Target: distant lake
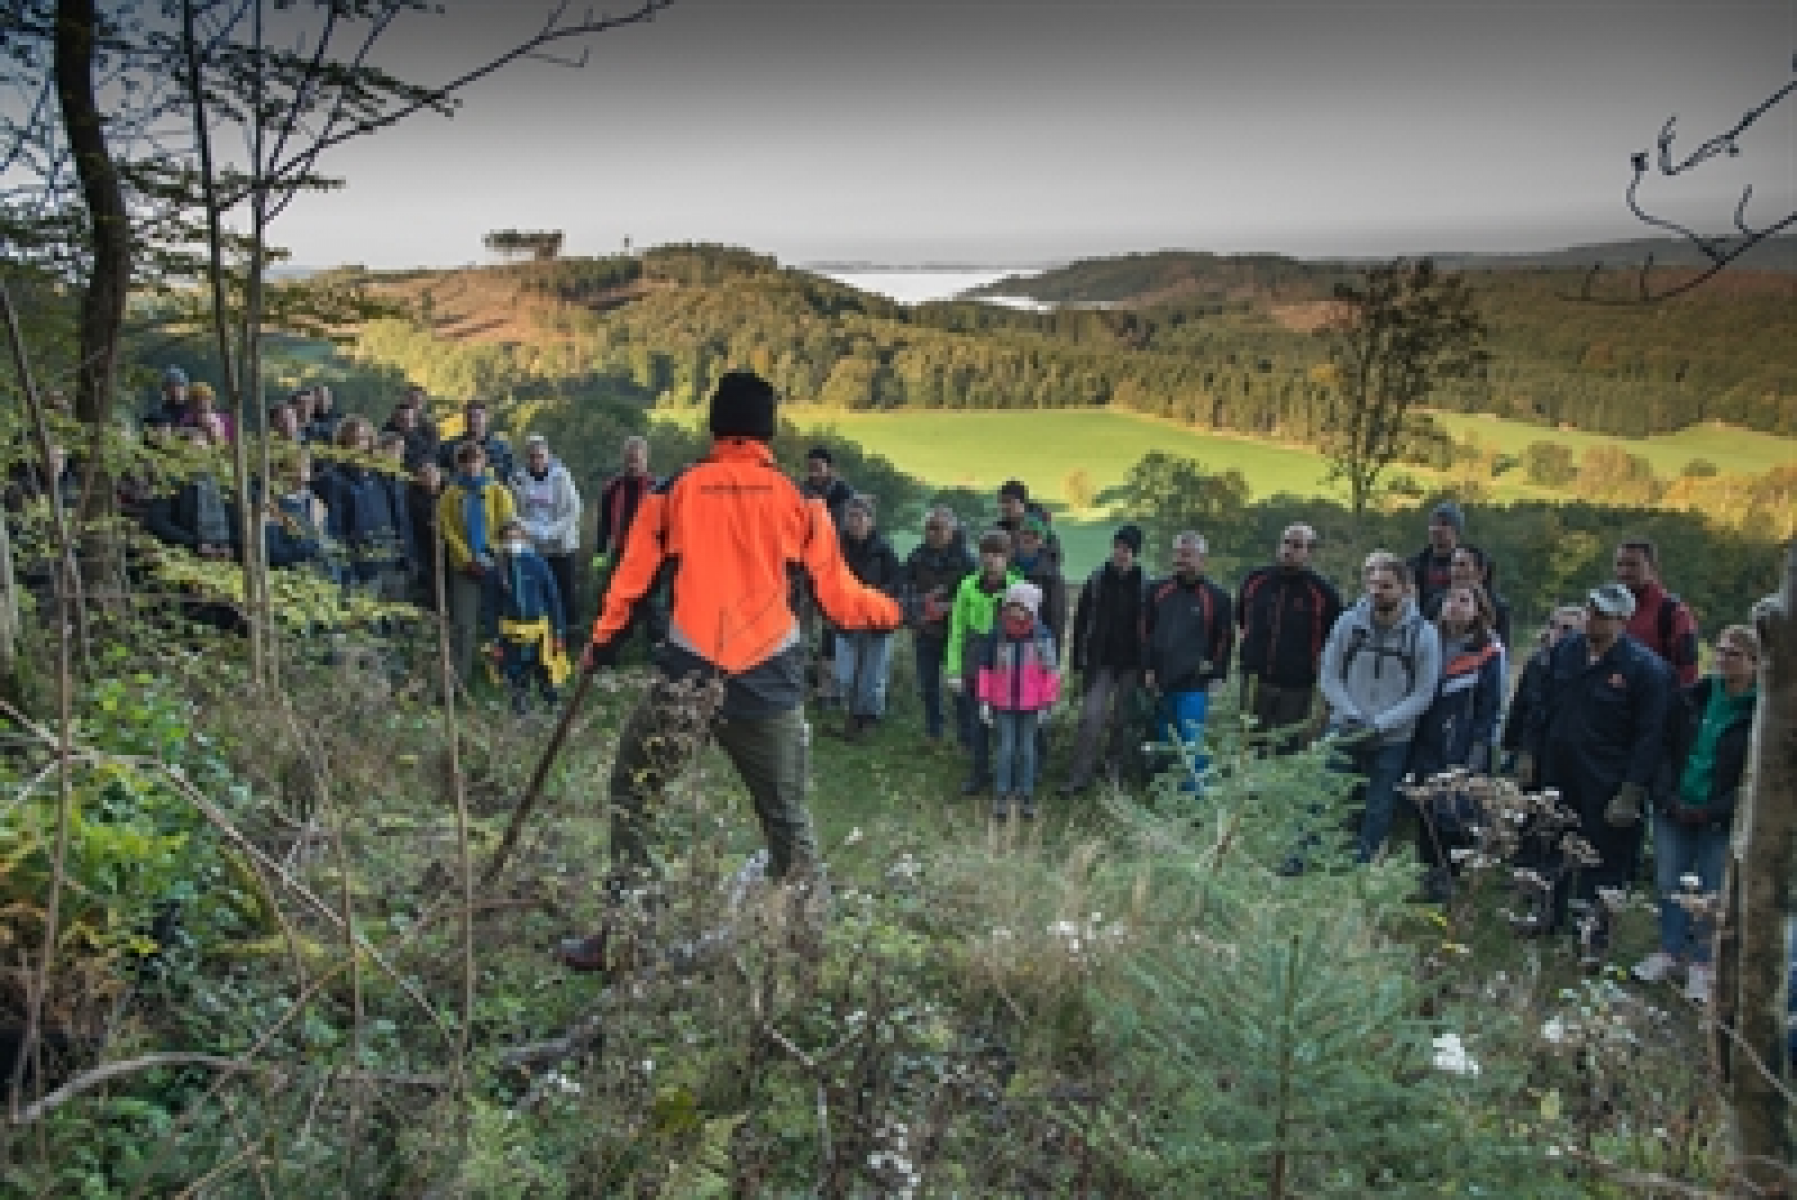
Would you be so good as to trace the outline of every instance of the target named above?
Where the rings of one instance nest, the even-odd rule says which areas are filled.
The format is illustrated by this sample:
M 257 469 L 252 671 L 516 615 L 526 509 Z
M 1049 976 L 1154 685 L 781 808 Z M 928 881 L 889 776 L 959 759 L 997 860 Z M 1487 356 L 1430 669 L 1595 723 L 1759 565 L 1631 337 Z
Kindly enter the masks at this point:
M 955 298 L 970 289 L 983 286 L 1012 275 L 1032 273 L 1029 268 L 958 269 L 950 270 L 896 268 L 846 270 L 812 268 L 816 273 L 861 290 L 882 295 L 903 304 L 913 304 Z M 1031 300 L 991 297 L 988 301 L 1022 306 L 1037 307 Z

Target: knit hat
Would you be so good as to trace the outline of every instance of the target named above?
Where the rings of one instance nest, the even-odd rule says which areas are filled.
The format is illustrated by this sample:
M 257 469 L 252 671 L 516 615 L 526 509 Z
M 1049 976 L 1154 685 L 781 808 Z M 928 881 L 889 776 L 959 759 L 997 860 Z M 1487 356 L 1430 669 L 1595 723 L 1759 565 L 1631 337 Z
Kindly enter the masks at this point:
M 1118 529 L 1113 537 L 1113 544 L 1121 543 L 1127 545 L 1134 554 L 1140 555 L 1143 542 L 1143 534 L 1141 529 L 1133 524 L 1126 524 Z
M 1044 539 L 1047 534 L 1047 525 L 1040 517 L 1030 514 L 1020 519 L 1014 534 L 1020 536 L 1027 533 Z
M 1627 619 L 1632 617 L 1636 608 L 1635 598 L 1628 588 L 1621 583 L 1611 582 L 1595 587 L 1588 593 L 1587 604 L 1592 610 L 1609 617 Z
M 1435 506 L 1430 513 L 1430 523 L 1451 526 L 1458 535 L 1465 532 L 1465 516 L 1458 504 L 1452 501 L 1443 501 Z
M 863 493 L 856 493 L 843 504 L 845 513 L 849 510 L 858 510 L 873 518 L 876 514 L 876 502 L 873 496 Z
M 1011 550 L 1011 539 L 1008 533 L 1002 529 L 991 529 L 982 534 L 979 540 L 978 547 L 981 554 L 994 553 L 1008 555 Z
M 1036 585 L 1026 582 L 1016 582 L 1005 591 L 1003 604 L 1007 606 L 1016 605 L 1024 608 L 1034 616 L 1038 613 L 1043 591 Z
M 720 379 L 711 397 L 709 415 L 709 430 L 715 437 L 738 437 L 769 441 L 775 436 L 777 396 L 771 385 L 752 372 L 736 371 L 726 374 Z
M 1028 488 L 1021 480 L 1011 479 L 1002 484 L 998 492 L 999 499 L 1015 499 L 1022 502 L 1028 502 Z
M 807 453 L 806 457 L 808 461 L 817 461 L 833 465 L 833 456 L 828 448 L 821 446 L 814 446 Z
M 189 378 L 186 372 L 178 366 L 169 366 L 162 372 L 162 384 L 167 385 L 187 386 L 189 382 Z

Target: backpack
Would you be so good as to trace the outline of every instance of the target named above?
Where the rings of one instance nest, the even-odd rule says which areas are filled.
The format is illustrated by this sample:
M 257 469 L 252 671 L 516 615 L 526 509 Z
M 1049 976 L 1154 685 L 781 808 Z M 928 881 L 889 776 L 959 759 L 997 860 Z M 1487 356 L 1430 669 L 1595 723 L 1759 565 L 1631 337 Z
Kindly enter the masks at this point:
M 1660 646 L 1667 654 L 1671 652 L 1678 610 L 1682 601 L 1677 594 L 1667 592 L 1663 596 L 1657 616 L 1656 630 Z
M 1416 624 L 1407 622 L 1406 632 L 1395 647 L 1381 646 L 1373 650 L 1376 655 L 1395 657 L 1407 673 L 1407 689 L 1414 690 L 1417 680 L 1416 647 Z M 1364 626 L 1356 625 L 1351 632 L 1349 643 L 1344 652 L 1341 671 L 1343 680 L 1347 679 L 1356 655 L 1367 648 L 1371 640 L 1369 632 Z

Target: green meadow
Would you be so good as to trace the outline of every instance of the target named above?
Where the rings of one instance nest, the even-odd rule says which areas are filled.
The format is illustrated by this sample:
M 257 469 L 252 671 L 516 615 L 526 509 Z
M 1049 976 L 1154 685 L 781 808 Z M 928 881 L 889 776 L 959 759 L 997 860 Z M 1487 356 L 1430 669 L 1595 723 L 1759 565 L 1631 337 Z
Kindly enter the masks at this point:
M 1118 411 L 1048 411 L 852 413 L 800 406 L 787 413 L 802 430 L 831 429 L 890 459 L 900 469 L 938 487 L 964 487 L 992 494 L 1006 478 L 1020 477 L 1055 513 L 1070 572 L 1091 570 L 1108 552 L 1111 531 L 1124 515 L 1111 507 L 1116 491 L 1136 462 L 1152 449 L 1187 456 L 1217 470 L 1239 469 L 1257 500 L 1280 494 L 1346 499 L 1343 489 L 1323 481 L 1327 465 L 1314 449 L 1190 430 L 1161 420 Z M 1590 446 L 1615 444 L 1648 458 L 1657 474 L 1674 478 L 1694 459 L 1706 459 L 1727 472 L 1758 474 L 1797 459 L 1797 442 L 1765 434 L 1707 425 L 1648 439 L 1625 439 L 1542 427 L 1492 417 L 1437 414 L 1443 425 L 1458 437 L 1471 433 L 1506 453 L 1519 454 L 1531 441 L 1554 440 L 1581 454 Z M 1494 500 L 1552 497 L 1554 493 L 1525 485 L 1514 471 L 1493 482 Z M 1091 510 L 1071 509 L 1065 482 L 1083 470 L 1099 499 Z M 1434 473 L 1407 465 L 1396 469 L 1426 480 Z M 892 531 L 901 548 L 915 541 L 909 530 Z
M 1151 418 L 1111 411 L 908 412 L 865 414 L 795 407 L 786 414 L 803 430 L 832 430 L 891 460 L 899 469 L 939 488 L 960 487 L 993 494 L 1006 479 L 1021 478 L 1054 513 L 1069 572 L 1079 576 L 1096 567 L 1109 551 L 1111 533 L 1124 515 L 1112 508 L 1116 493 L 1133 466 L 1149 451 L 1159 450 L 1195 459 L 1216 471 L 1240 470 L 1257 498 L 1286 493 L 1300 496 L 1329 495 L 1345 499 L 1343 491 L 1323 482 L 1326 466 L 1314 451 L 1286 445 L 1201 433 Z M 1099 499 L 1091 510 L 1075 510 L 1068 501 L 1066 481 L 1083 470 Z M 889 531 L 902 551 L 916 541 L 913 531 Z

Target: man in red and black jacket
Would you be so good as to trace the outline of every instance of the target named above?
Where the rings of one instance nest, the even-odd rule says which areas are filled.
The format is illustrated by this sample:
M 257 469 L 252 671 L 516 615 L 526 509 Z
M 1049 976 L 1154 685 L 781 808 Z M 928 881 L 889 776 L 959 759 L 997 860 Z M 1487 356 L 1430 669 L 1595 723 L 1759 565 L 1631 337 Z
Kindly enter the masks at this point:
M 646 439 L 633 434 L 622 442 L 622 470 L 603 484 L 599 495 L 593 566 L 602 606 L 628 540 L 631 529 L 643 500 L 660 482 L 649 470 L 649 453 Z M 664 590 L 659 581 L 640 607 L 631 628 L 643 625 L 652 648 L 665 638 L 667 618 Z
M 1615 579 L 1629 590 L 1635 601 L 1635 609 L 1625 631 L 1632 638 L 1657 654 L 1670 667 L 1679 688 L 1690 688 L 1699 681 L 1699 627 L 1692 609 L 1676 595 L 1669 592 L 1659 580 L 1657 549 L 1652 541 L 1637 538 L 1622 542 L 1615 551 L 1613 566 Z
M 1309 566 L 1318 535 L 1309 525 L 1293 524 L 1283 531 L 1275 563 L 1250 572 L 1237 591 L 1236 618 L 1240 631 L 1241 711 L 1255 719 L 1258 731 L 1288 731 L 1271 742 L 1276 752 L 1289 752 L 1304 744 L 1304 727 L 1311 717 L 1322 649 L 1344 606 L 1337 589 Z

